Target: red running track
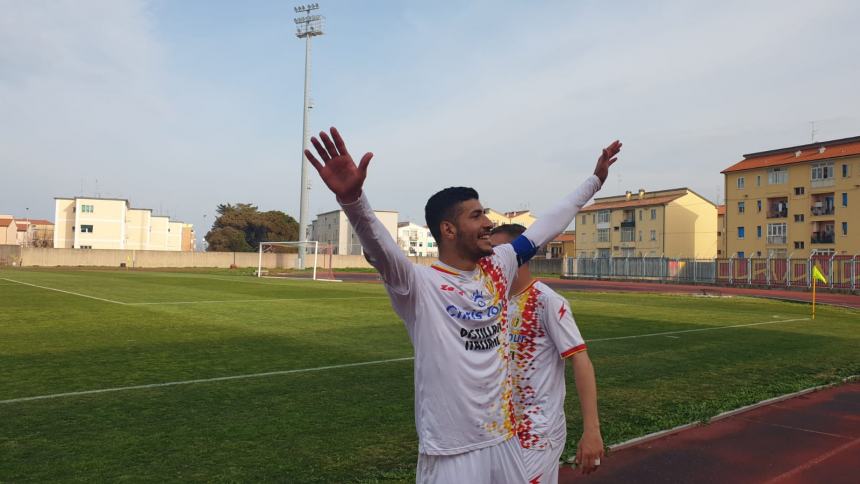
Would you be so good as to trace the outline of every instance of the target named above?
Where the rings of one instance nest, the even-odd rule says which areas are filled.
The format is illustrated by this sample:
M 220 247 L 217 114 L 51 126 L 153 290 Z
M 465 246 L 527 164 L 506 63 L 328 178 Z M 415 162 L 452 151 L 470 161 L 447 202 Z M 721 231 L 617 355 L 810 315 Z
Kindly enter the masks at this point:
M 561 470 L 558 482 L 591 484 L 612 483 L 748 483 L 789 484 L 812 483 L 857 484 L 860 480 L 860 382 L 854 382 L 804 395 L 737 414 L 704 426 L 694 428 L 616 451 L 604 458 L 599 471 L 585 477 L 566 465 Z

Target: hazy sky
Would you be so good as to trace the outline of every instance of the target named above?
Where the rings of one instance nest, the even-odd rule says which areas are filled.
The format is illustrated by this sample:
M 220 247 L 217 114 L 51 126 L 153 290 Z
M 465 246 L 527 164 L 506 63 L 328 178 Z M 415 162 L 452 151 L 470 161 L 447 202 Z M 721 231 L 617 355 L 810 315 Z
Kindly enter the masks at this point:
M 644 2 L 580 1 L 523 1 L 421 2 L 320 0 L 327 30 L 313 44 L 313 130 L 338 125 L 354 155 L 375 151 L 365 189 L 375 209 L 400 210 L 401 218 L 423 223 L 423 205 L 431 193 L 450 185 L 475 186 L 485 205 L 504 211 L 531 207 L 538 215 L 590 173 L 600 148 L 619 137 L 625 144 L 621 160 L 600 195 L 686 186 L 717 202 L 723 182 L 719 172 L 751 152 L 809 142 L 811 121 L 816 121 L 816 141 L 860 135 L 860 3 L 853 1 L 666 1 Z M 0 0 L 0 181 L 0 213 L 53 219 L 53 197 L 83 195 L 128 198 L 134 207 L 151 208 L 197 226 L 198 235 L 205 235 L 218 203 L 252 202 L 264 210 L 281 209 L 298 219 L 304 42 L 294 36 L 292 1 Z M 313 172 L 312 214 L 336 208 L 334 198 Z

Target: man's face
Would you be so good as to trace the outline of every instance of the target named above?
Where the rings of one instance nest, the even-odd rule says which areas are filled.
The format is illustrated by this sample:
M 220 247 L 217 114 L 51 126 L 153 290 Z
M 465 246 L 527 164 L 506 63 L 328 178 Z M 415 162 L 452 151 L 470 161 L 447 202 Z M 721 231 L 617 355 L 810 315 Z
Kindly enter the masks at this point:
M 457 230 L 455 242 L 458 252 L 475 260 L 494 254 L 490 239 L 490 232 L 492 228 L 492 223 L 486 215 L 480 202 L 476 199 L 461 202 L 455 224 Z

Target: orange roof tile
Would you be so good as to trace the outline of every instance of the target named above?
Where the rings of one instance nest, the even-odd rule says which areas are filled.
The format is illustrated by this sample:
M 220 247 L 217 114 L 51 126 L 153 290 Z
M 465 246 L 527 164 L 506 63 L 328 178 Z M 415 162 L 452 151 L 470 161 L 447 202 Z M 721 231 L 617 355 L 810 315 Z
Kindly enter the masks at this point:
M 717 207 L 717 211 L 718 215 L 725 215 L 726 211 L 726 205 L 718 205 Z
M 745 159 L 738 162 L 721 172 L 727 173 L 762 168 L 787 165 L 849 156 L 860 155 L 860 137 L 848 138 L 821 142 L 744 155 Z M 821 147 L 825 148 L 823 152 L 819 152 Z M 800 152 L 800 156 L 796 156 L 796 152 Z
M 27 231 L 30 224 L 27 222 L 20 222 L 16 221 L 17 229 L 17 231 L 21 232 L 23 231 Z
M 0 219 L 0 227 L 7 227 L 12 223 L 13 219 L 7 219 L 3 218 L 5 219 Z
M 645 198 L 642 199 L 634 198 L 630 200 L 608 201 L 604 202 L 598 201 L 581 209 L 581 212 L 620 208 L 635 207 L 655 205 L 660 205 L 668 203 L 682 197 L 686 193 L 677 193 L 679 194 L 669 195 L 659 197 Z
M 552 242 L 575 242 L 575 234 L 560 234 L 560 235 L 553 239 Z

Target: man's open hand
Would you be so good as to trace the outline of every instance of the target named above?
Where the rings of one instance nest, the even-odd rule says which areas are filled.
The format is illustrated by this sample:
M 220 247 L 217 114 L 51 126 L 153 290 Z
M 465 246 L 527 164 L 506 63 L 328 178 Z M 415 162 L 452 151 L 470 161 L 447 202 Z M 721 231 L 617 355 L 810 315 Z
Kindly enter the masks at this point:
M 582 474 L 589 474 L 597 470 L 601 464 L 600 460 L 604 455 L 604 448 L 602 439 L 599 431 L 585 431 L 578 445 L 575 461 Z
M 341 203 L 352 203 L 361 196 L 363 183 L 366 177 L 368 166 L 373 154 L 369 152 L 364 154 L 357 166 L 347 151 L 345 144 L 337 129 L 332 126 L 331 130 L 331 137 L 324 131 L 319 132 L 322 142 L 315 137 L 310 138 L 321 160 L 317 160 L 310 150 L 305 150 L 305 155 L 309 161 L 316 169 L 327 186 L 336 196 Z
M 594 173 L 600 180 L 602 185 L 605 181 L 608 175 L 608 171 L 610 166 L 618 160 L 616 156 L 620 151 L 622 144 L 620 141 L 616 140 L 604 149 L 598 160 Z

